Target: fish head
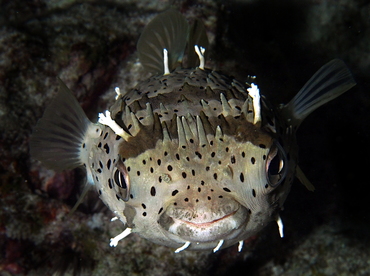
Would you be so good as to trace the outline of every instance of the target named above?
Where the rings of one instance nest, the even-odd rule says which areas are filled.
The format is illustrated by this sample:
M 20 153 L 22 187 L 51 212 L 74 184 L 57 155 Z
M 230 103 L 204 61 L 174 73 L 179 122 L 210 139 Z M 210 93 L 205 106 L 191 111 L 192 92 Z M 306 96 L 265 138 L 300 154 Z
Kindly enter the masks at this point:
M 128 226 L 145 238 L 159 244 L 175 247 L 188 242 L 193 250 L 213 249 L 222 239 L 224 246 L 230 246 L 255 234 L 274 218 L 281 206 L 287 189 L 281 189 L 281 183 L 286 179 L 287 163 L 285 151 L 271 134 L 242 117 L 225 116 L 227 123 L 233 127 L 223 129 L 219 126 L 215 127 L 214 132 L 203 135 L 204 129 L 201 117 L 187 116 L 176 116 L 171 124 L 176 124 L 177 136 L 169 130 L 168 136 L 176 137 L 169 139 L 165 133 L 159 137 L 151 130 L 143 125 L 136 135 L 121 144 L 122 178 L 126 179 L 128 188 L 123 189 L 116 185 L 117 192 L 127 199 L 123 210 Z M 163 126 L 162 133 L 172 128 Z

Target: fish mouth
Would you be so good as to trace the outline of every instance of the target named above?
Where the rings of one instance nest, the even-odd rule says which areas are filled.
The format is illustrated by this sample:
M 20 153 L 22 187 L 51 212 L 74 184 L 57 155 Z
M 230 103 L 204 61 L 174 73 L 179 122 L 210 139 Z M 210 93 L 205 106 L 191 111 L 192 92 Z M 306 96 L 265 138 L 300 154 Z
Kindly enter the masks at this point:
M 158 222 L 163 229 L 189 242 L 211 242 L 222 239 L 233 239 L 237 238 L 245 227 L 249 220 L 249 214 L 247 208 L 234 201 L 232 201 L 215 211 L 207 208 L 191 209 L 192 210 L 186 209 L 170 207 L 161 216 Z

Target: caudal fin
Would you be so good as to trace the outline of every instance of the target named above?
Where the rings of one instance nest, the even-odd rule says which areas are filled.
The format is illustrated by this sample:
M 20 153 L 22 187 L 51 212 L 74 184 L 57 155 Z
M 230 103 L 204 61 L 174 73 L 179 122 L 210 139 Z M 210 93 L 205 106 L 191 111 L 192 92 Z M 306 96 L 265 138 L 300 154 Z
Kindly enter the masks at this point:
M 57 95 L 46 109 L 43 116 L 38 122 L 31 137 L 30 144 L 30 152 L 32 157 L 42 162 L 47 167 L 54 170 L 59 171 L 67 169 L 72 169 L 83 165 L 81 158 L 81 148 L 88 126 L 92 124 L 88 119 L 76 99 L 71 92 L 63 82 L 59 79 L 60 89 Z
M 299 126 L 302 121 L 312 112 L 322 105 L 334 99 L 353 87 L 356 83 L 344 62 L 338 59 L 334 59 L 323 66 L 316 72 L 291 101 L 282 108 L 282 112 L 284 115 L 290 122 L 294 126 Z

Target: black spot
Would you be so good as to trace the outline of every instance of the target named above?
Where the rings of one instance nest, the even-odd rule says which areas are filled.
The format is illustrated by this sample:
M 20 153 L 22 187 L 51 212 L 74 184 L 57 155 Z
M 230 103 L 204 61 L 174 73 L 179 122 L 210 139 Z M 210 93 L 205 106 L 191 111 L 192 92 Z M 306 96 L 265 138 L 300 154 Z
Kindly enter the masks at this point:
M 259 144 L 259 147 L 262 148 L 266 148 L 266 145 L 264 144 Z
M 84 144 L 83 142 L 82 147 L 85 148 L 86 146 L 85 142 Z
M 225 149 L 226 152 L 229 152 L 229 148 L 227 146 Z
M 205 183 L 202 179 L 201 184 L 202 185 L 206 184 Z
M 212 152 L 211 155 L 211 157 L 215 157 L 215 152 Z
M 195 154 L 199 157 L 197 158 L 202 159 L 202 155 L 198 152 L 196 150 Z
M 195 176 L 195 170 L 192 170 L 192 175 Z
M 154 170 L 151 166 L 150 171 L 152 174 L 154 171 Z
M 121 139 L 121 136 L 117 135 L 116 136 L 115 140 L 117 141 Z
M 199 186 L 198 188 L 198 192 L 201 192 L 201 188 Z
M 256 161 L 254 157 L 251 158 L 251 163 L 254 164 L 255 164 L 255 160 Z
M 148 214 L 145 212 L 143 212 L 142 215 L 145 216 Z
M 102 144 L 103 143 L 99 142 L 98 147 L 101 148 Z
M 245 156 L 245 152 L 243 151 L 241 155 L 242 155 L 243 159 Z
M 236 161 L 235 157 L 233 154 L 231 157 L 231 162 L 233 165 Z
M 150 192 L 151 196 L 155 196 L 156 194 L 156 190 L 154 186 L 152 186 Z
M 161 164 L 161 159 L 158 159 L 157 162 L 158 166 L 162 165 Z
M 129 165 L 127 168 L 127 171 L 131 171 L 131 169 Z
M 164 153 L 164 156 L 167 156 L 168 154 L 168 152 L 166 150 Z
M 185 198 L 184 201 L 187 202 L 190 200 L 187 198 Z
M 143 165 L 146 165 L 146 160 L 142 160 Z
M 266 155 L 263 155 L 263 160 L 266 160 Z
M 104 167 L 102 162 L 100 160 L 99 163 L 100 168 L 102 168 L 103 170 Z
M 221 196 L 220 194 L 219 198 L 223 198 L 222 194 Z
M 108 185 L 111 190 L 113 187 L 111 180 L 112 179 L 108 179 Z
M 130 193 L 130 198 L 133 199 L 135 197 L 131 194 Z
M 99 168 L 98 170 L 97 168 L 97 172 L 100 173 L 103 171 Z
M 137 176 L 140 176 L 140 171 L 137 171 Z
M 99 179 L 97 175 L 96 177 L 96 181 L 99 182 Z
M 168 171 L 172 171 L 173 167 L 170 165 L 167 166 Z
M 187 174 L 184 172 L 182 172 L 182 177 L 185 178 L 187 177 Z
M 159 176 L 158 180 L 160 184 L 162 181 L 162 176 Z
M 146 206 L 143 202 L 142 205 L 143 209 L 146 209 Z
M 116 193 L 116 197 L 118 201 L 120 200 L 120 196 L 117 194 Z
M 217 179 L 217 173 L 214 173 L 213 176 L 216 181 Z
M 265 184 L 265 185 L 266 190 L 269 186 L 268 184 Z
M 227 192 L 231 192 L 231 190 L 225 187 L 222 189 Z
M 194 143 L 194 140 L 193 139 L 189 139 L 190 144 L 191 143 Z
M 100 190 L 98 192 L 100 196 L 102 193 L 102 191 Z
M 178 153 L 175 155 L 175 156 L 177 160 L 180 160 L 180 157 Z
M 240 173 L 240 181 L 243 182 L 244 182 L 244 174 L 242 173 Z
M 107 168 L 109 171 L 111 164 L 111 160 L 110 158 L 107 162 Z
M 172 193 L 172 196 L 175 196 L 178 192 L 178 190 L 174 190 Z
M 253 197 L 256 197 L 256 193 L 255 189 L 252 189 L 252 193 Z
M 103 139 L 106 139 L 108 135 L 108 132 L 106 132 Z
M 207 170 L 205 171 L 209 171 L 210 169 L 210 167 L 208 165 L 205 169 Z
M 163 210 L 162 206 L 158 212 L 159 215 Z
M 211 200 L 211 197 L 209 196 L 206 198 L 209 200 Z

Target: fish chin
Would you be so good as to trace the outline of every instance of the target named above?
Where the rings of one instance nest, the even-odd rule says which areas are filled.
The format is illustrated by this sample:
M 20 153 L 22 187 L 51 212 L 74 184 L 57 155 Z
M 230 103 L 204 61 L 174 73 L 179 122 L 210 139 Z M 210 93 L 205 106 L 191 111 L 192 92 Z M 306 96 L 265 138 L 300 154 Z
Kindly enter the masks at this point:
M 249 220 L 249 215 L 248 211 L 245 207 L 234 201 L 227 208 L 220 212 L 214 213 L 205 213 L 200 210 L 176 210 L 176 208 L 170 207 L 163 213 L 159 220 L 160 226 L 165 230 L 189 242 L 195 243 L 213 242 L 219 240 L 226 240 L 235 239 L 243 234 L 245 228 Z M 190 219 L 189 213 L 194 219 Z M 227 213 L 223 212 L 228 209 Z

